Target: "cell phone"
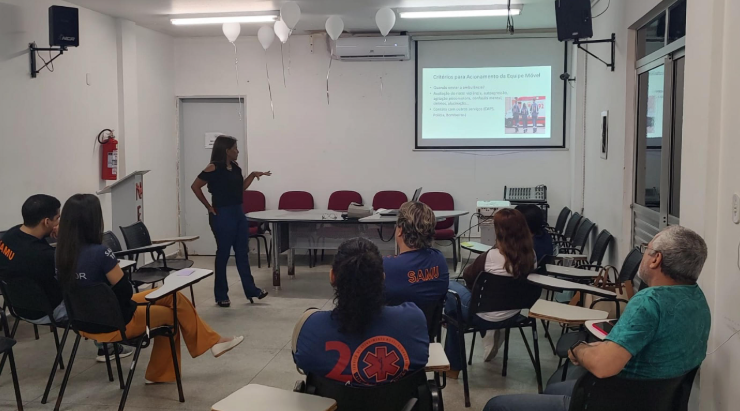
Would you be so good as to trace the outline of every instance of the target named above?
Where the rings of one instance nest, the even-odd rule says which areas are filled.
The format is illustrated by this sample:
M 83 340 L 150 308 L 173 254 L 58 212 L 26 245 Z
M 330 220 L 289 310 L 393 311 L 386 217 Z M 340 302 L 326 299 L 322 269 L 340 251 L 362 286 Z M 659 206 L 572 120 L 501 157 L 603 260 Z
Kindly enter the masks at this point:
M 600 322 L 593 325 L 593 327 L 605 335 L 608 335 L 609 333 L 613 328 L 616 323 L 616 320 L 609 320 L 611 321 Z

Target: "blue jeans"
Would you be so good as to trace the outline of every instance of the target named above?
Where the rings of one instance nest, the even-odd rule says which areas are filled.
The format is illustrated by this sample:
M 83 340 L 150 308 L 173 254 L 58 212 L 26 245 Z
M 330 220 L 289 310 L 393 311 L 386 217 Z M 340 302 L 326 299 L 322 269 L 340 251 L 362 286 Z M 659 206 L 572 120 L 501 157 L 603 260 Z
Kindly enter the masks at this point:
M 495 397 L 488 401 L 483 411 L 568 411 L 573 390 L 577 380 L 569 380 L 548 385 L 543 394 L 526 394 L 504 395 Z
M 249 224 L 240 204 L 235 206 L 215 207 L 216 215 L 209 214 L 209 221 L 217 243 L 217 249 L 215 261 L 215 275 L 214 292 L 216 302 L 229 301 L 228 294 L 229 289 L 226 274 L 226 267 L 233 247 L 235 255 L 237 268 L 246 298 L 252 298 L 260 295 L 261 290 L 255 286 L 248 259 Z
M 458 334 L 458 328 L 452 324 L 447 324 L 447 334 L 445 342 L 445 352 L 450 364 L 451 370 L 461 370 L 466 360 L 467 359 L 461 358 L 461 349 Z M 462 312 L 458 317 L 467 320 L 471 298 L 471 292 L 462 284 L 455 281 L 450 281 L 449 290 L 454 291 L 460 296 Z M 514 323 L 517 317 L 515 316 L 501 322 L 489 322 L 476 315 L 472 319 L 472 325 L 478 328 L 491 330 L 505 327 L 509 322 Z M 446 302 L 445 309 L 445 314 L 455 317 L 457 310 L 456 299 L 448 295 Z
M 54 320 L 57 322 L 63 322 L 67 320 L 67 311 L 64 302 L 61 302 L 53 311 Z M 25 320 L 33 324 L 40 325 L 50 325 L 51 322 L 48 316 L 42 316 L 44 317 L 34 320 Z

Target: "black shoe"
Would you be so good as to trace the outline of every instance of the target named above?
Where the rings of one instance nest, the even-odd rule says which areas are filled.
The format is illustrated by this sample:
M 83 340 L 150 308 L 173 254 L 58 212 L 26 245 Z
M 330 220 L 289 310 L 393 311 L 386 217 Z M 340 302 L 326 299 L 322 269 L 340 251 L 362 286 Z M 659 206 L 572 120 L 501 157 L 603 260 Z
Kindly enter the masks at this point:
M 125 358 L 133 354 L 133 349 L 129 347 L 126 347 L 122 345 L 118 345 L 118 350 L 119 358 Z M 102 346 L 98 351 L 96 358 L 96 362 L 106 362 L 106 354 Z M 107 354 L 109 358 L 113 359 L 115 358 L 115 354 L 113 350 L 114 344 L 110 344 L 108 347 Z
M 226 308 L 230 307 L 230 301 L 228 300 L 224 300 L 226 301 L 218 301 L 217 304 L 219 307 Z
M 267 291 L 263 290 L 261 290 L 260 294 L 256 297 L 260 300 L 263 299 L 269 294 Z M 250 303 L 254 304 L 253 297 L 248 297 L 248 299 L 250 302 Z

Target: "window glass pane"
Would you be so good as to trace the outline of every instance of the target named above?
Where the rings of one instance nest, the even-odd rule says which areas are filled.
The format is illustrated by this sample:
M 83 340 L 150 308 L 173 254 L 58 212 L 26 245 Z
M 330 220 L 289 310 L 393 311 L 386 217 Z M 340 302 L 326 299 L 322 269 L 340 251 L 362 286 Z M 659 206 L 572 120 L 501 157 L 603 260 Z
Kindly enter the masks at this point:
M 682 0 L 669 9 L 669 20 L 668 39 L 668 43 L 671 43 L 685 36 L 686 34 L 686 0 Z
M 660 186 L 661 178 L 664 94 L 665 80 L 664 66 L 662 65 L 647 72 L 640 74 L 638 81 L 638 123 L 636 185 L 635 202 L 646 207 L 660 211 Z
M 637 59 L 644 57 L 656 51 L 665 46 L 665 36 L 666 14 L 662 13 L 661 15 L 637 31 Z
M 672 120 L 673 133 L 672 138 L 671 166 L 670 199 L 669 214 L 680 218 L 680 201 L 681 167 L 682 137 L 683 114 L 685 58 L 681 58 L 675 61 L 674 96 L 674 116 Z

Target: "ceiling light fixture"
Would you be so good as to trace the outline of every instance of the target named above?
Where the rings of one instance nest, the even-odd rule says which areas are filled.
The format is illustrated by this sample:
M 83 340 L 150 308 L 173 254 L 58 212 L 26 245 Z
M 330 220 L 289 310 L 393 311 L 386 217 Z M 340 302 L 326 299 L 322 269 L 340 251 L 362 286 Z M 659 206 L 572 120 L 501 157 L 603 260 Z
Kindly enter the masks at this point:
M 187 18 L 174 18 L 170 20 L 173 25 L 201 25 L 212 24 L 235 23 L 253 23 L 272 22 L 276 21 L 278 17 L 277 14 L 272 14 L 266 15 L 253 15 L 233 16 L 211 17 Z
M 506 6 L 501 7 L 491 6 L 483 8 L 475 7 L 461 8 L 457 7 L 453 8 L 413 8 L 399 9 L 399 16 L 402 18 L 412 19 L 429 18 L 447 18 L 470 17 L 504 17 L 509 15 Z M 511 8 L 511 15 L 515 16 L 520 14 L 522 10 L 522 6 L 518 5 Z

